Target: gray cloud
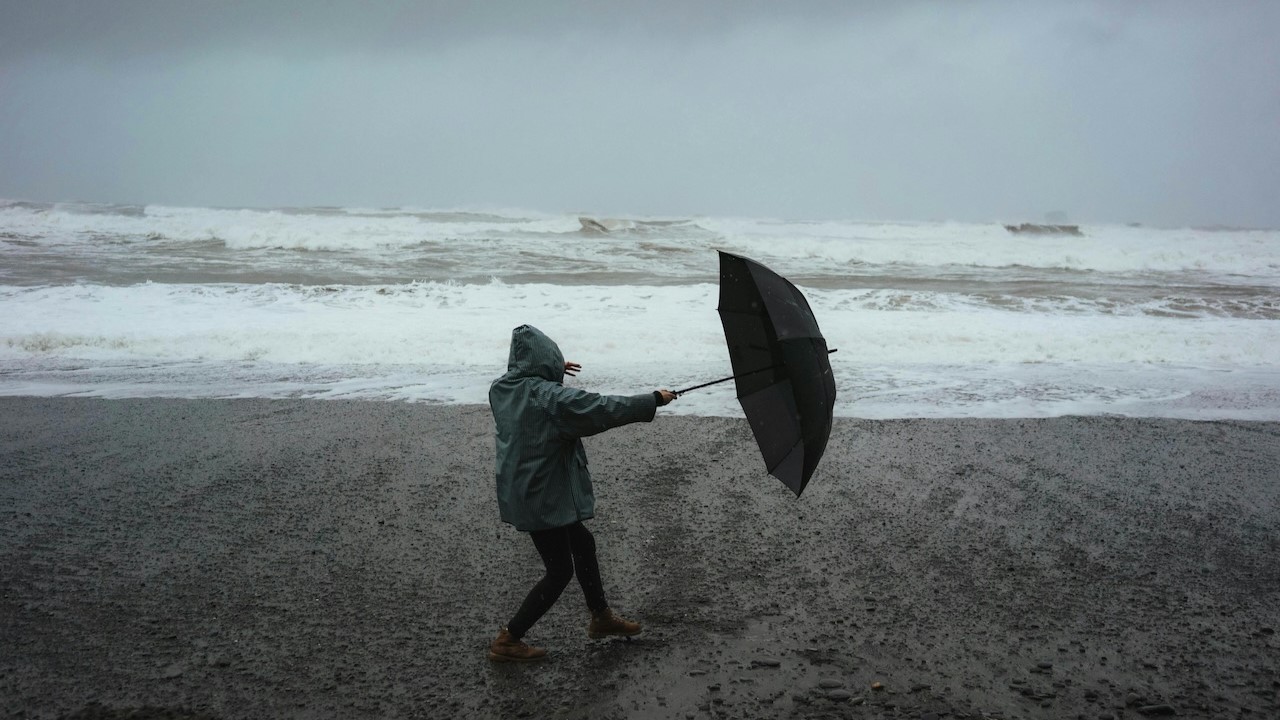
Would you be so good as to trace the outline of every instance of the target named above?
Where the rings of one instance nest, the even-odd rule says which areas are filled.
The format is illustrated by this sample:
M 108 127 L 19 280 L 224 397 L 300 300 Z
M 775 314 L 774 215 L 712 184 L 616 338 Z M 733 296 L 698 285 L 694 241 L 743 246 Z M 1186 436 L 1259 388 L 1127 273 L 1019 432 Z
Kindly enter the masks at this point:
M 1280 58 L 1273 38 L 1280 16 L 1274 4 L 1116 3 L 445 3 L 380 4 L 372 11 L 351 3 L 40 2 L 7 6 L 0 41 L 0 196 L 220 205 L 306 204 L 523 207 L 608 213 L 721 214 L 902 219 L 1025 220 L 1059 209 L 1082 221 L 1280 225 L 1280 85 L 1274 77 Z

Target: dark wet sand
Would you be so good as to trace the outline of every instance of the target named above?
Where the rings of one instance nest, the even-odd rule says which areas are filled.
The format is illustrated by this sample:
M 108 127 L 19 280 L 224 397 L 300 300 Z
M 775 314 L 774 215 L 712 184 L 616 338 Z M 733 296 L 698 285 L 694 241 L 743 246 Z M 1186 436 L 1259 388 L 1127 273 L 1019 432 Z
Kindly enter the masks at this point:
M 7 717 L 436 718 L 884 717 L 1131 718 L 1168 710 L 1185 717 L 1280 718 L 1280 424 L 1083 418 L 1036 420 L 839 421 L 820 471 L 799 502 L 764 472 L 744 421 L 665 417 L 588 440 L 600 514 L 592 521 L 613 606 L 646 625 L 638 641 L 589 641 L 576 585 L 529 635 L 553 656 L 538 666 L 493 666 L 485 646 L 541 571 L 529 539 L 498 523 L 493 495 L 491 422 L 486 409 L 366 402 L 7 399 L 0 400 L 0 711 Z

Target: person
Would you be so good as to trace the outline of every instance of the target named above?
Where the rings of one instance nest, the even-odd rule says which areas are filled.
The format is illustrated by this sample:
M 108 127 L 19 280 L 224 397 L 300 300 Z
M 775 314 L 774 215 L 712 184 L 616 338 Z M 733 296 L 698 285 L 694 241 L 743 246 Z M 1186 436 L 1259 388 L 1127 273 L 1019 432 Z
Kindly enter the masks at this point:
M 595 639 L 613 636 L 631 636 L 641 633 L 641 625 L 618 616 L 609 608 L 601 582 L 594 537 L 582 522 L 594 516 L 594 497 L 582 438 L 630 423 L 652 421 L 657 407 L 670 403 L 677 395 L 666 389 L 633 396 L 602 395 L 562 385 L 565 374 L 575 376 L 582 366 L 565 360 L 557 344 L 536 328 L 525 324 L 512 331 L 507 372 L 490 385 L 489 400 L 496 427 L 496 491 L 501 520 L 529 534 L 545 566 L 545 575 L 534 585 L 513 617 L 490 644 L 489 658 L 499 662 L 538 660 L 546 656 L 546 650 L 526 644 L 522 638 L 552 605 L 576 574 L 590 612 L 588 637 Z

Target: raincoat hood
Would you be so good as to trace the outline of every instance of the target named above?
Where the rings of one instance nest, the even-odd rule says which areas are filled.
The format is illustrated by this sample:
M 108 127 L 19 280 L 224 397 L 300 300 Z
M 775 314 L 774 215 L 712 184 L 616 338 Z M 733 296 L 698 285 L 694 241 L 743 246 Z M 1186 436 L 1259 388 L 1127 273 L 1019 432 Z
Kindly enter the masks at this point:
M 505 378 L 513 379 L 521 377 L 536 377 L 560 384 L 564 377 L 564 357 L 556 343 L 535 327 L 528 325 L 523 325 L 513 329 L 508 362 L 508 371 Z

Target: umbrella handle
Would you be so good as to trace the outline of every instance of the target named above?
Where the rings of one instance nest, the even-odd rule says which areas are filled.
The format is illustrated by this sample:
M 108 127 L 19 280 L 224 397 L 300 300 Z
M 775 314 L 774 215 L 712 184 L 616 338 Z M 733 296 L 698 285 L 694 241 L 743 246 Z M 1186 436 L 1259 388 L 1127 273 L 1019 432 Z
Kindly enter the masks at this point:
M 684 389 L 675 391 L 675 395 L 679 396 L 691 391 L 733 380 L 774 369 L 779 366 L 774 365 L 723 378 Z M 832 354 L 838 351 L 838 349 L 829 349 L 827 354 Z

